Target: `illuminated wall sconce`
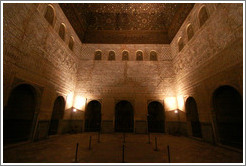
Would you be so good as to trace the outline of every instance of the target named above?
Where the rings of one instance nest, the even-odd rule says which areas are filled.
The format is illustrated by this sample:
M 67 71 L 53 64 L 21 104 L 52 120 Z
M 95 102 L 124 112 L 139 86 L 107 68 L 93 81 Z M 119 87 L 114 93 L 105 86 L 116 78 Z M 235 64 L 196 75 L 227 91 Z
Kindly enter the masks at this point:
M 176 114 L 180 113 L 179 112 L 178 109 L 174 110 L 175 115 Z
M 86 102 L 86 98 L 82 96 L 77 95 L 75 98 L 74 103 L 73 105 L 75 105 L 72 107 L 78 111 L 79 110 L 84 111 L 85 109 Z
M 73 108 L 73 112 L 76 112 L 78 110 L 75 108 Z

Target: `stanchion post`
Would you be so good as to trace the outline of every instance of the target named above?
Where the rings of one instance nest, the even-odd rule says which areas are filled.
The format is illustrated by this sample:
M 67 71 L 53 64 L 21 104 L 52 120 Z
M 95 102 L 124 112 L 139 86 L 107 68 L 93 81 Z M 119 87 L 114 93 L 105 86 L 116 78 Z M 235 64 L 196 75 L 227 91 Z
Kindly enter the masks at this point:
M 100 130 L 98 133 L 98 143 L 100 143 Z
M 150 144 L 150 133 L 148 133 L 148 144 Z
M 125 144 L 123 144 L 122 149 L 122 163 L 126 162 L 124 160 L 124 154 L 125 148 Z
M 125 143 L 125 132 L 123 132 L 123 143 Z
M 89 151 L 91 148 L 91 137 L 90 135 L 89 144 Z
M 155 137 L 155 149 L 153 150 L 157 151 L 158 150 L 157 143 L 157 137 Z
M 168 154 L 168 161 L 170 164 L 170 152 L 169 145 L 167 146 Z
M 75 162 L 77 162 L 77 156 L 79 143 L 77 143 L 76 148 L 75 158 Z

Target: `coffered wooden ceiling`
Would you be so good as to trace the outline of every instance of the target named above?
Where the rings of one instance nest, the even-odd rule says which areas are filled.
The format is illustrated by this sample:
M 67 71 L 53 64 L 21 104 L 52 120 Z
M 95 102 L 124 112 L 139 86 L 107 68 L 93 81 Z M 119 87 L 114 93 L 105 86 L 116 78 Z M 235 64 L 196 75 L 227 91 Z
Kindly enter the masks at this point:
M 93 43 L 126 44 L 169 44 L 177 32 L 191 10 L 195 4 L 189 3 L 93 3 L 75 3 L 77 4 L 69 3 L 70 4 L 61 3 L 60 6 L 83 43 Z

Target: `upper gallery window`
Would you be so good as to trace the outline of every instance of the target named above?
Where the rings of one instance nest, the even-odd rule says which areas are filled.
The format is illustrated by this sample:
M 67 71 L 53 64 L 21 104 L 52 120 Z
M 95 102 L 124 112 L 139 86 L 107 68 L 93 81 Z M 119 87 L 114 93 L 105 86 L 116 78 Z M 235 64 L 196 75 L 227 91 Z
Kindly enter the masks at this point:
M 69 45 L 70 50 L 73 50 L 74 44 L 74 38 L 71 36 L 70 35 L 69 43 L 68 47 Z
M 143 52 L 141 51 L 137 51 L 136 54 L 136 60 L 138 61 L 142 61 L 143 59 Z
M 156 51 L 151 51 L 150 54 L 150 61 L 157 61 L 157 55 Z
M 60 26 L 59 31 L 59 35 L 61 38 L 61 39 L 65 41 L 65 36 L 66 28 L 64 23 L 63 22 Z
M 129 60 L 129 52 L 125 50 L 125 51 L 122 52 L 122 60 L 125 61 Z
M 55 11 L 53 6 L 49 4 L 46 9 L 45 16 L 44 14 L 45 19 L 49 22 L 49 24 L 53 26 L 54 25 Z
M 179 53 L 183 48 L 184 46 L 183 39 L 180 37 L 178 41 L 178 43 Z
M 110 51 L 109 53 L 108 60 L 115 60 L 115 52 L 114 51 Z
M 205 6 L 204 6 L 200 9 L 199 14 L 199 19 L 200 27 L 206 22 L 209 16 L 208 15 L 207 10 Z
M 187 32 L 188 42 L 194 35 L 194 33 L 193 28 L 191 24 L 190 23 L 187 27 Z
M 94 60 L 101 60 L 102 58 L 102 52 L 98 50 L 98 51 L 95 52 L 95 55 Z

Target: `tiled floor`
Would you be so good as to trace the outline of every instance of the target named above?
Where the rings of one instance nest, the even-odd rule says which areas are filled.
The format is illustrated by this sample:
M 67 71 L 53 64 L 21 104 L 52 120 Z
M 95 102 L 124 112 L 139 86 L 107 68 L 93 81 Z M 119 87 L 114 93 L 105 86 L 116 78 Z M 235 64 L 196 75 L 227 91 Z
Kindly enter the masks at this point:
M 75 156 L 76 144 L 79 143 L 78 154 L 78 162 L 83 163 L 122 163 L 122 156 L 123 134 L 119 133 L 109 134 L 102 134 L 100 137 L 100 143 L 98 143 L 98 133 L 81 133 L 83 134 L 63 135 L 53 136 L 45 140 L 37 142 L 25 144 L 10 148 L 4 148 L 3 161 L 5 163 L 75 163 Z M 161 134 L 151 134 L 151 144 L 148 144 L 148 136 L 139 134 L 125 134 L 125 163 L 168 163 L 167 144 L 170 148 L 171 163 L 230 163 L 243 162 L 243 154 L 206 143 L 188 138 Z M 157 138 L 158 151 L 155 151 L 155 137 Z M 89 139 L 92 135 L 91 150 L 89 148 Z

